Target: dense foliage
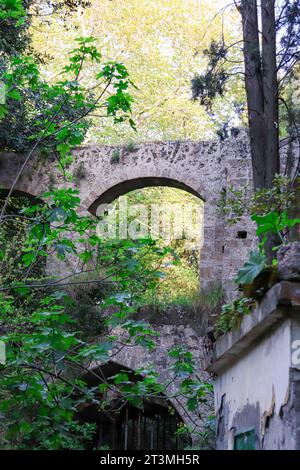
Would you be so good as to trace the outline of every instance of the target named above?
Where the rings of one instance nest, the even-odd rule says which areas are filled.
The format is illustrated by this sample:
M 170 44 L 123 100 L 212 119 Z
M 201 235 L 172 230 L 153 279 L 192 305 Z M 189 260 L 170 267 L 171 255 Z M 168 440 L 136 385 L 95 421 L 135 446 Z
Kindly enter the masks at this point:
M 274 92 L 280 98 L 278 103 L 280 114 L 280 119 L 278 124 L 282 136 L 299 140 L 299 102 L 295 99 L 294 92 L 299 80 L 299 36 L 300 14 L 300 2 L 296 0 L 291 1 L 285 0 L 281 2 L 270 2 L 269 8 L 275 9 L 275 32 L 277 39 L 277 46 L 275 62 L 277 62 L 276 77 L 274 77 Z M 247 83 L 248 65 L 244 60 L 241 51 L 247 49 L 247 41 L 244 36 L 237 41 L 228 42 L 224 35 L 219 41 L 213 40 L 204 52 L 207 59 L 207 69 L 196 74 L 191 81 L 193 99 L 197 100 L 211 110 L 218 96 L 225 97 L 232 89 L 231 82 L 240 82 L 241 86 L 250 87 Z M 262 76 L 267 68 L 266 57 L 264 57 L 264 35 L 260 30 L 259 50 L 256 51 L 256 44 L 249 45 L 250 53 L 256 57 L 256 70 L 262 70 Z M 229 3 L 225 12 L 227 16 L 232 8 L 236 8 L 240 13 L 248 8 L 252 11 L 261 9 L 263 14 L 266 5 L 261 6 L 258 2 L 247 1 Z M 246 102 L 241 99 L 241 95 L 236 94 L 232 96 L 234 107 L 234 113 L 237 117 L 246 111 Z M 228 137 L 237 124 L 233 116 L 228 120 L 224 120 L 220 133 L 221 137 Z M 255 28 L 252 16 L 248 22 Z M 248 21 L 246 16 L 246 21 L 242 20 L 243 24 Z
M 129 225 L 132 218 L 131 213 L 133 213 L 135 222 L 140 224 L 140 230 L 144 230 L 154 238 L 158 246 L 164 247 L 168 246 L 172 251 L 173 260 L 168 254 L 160 267 L 161 278 L 155 289 L 145 290 L 142 300 L 144 304 L 162 308 L 175 304 L 184 306 L 189 304 L 198 297 L 199 287 L 199 268 L 200 258 L 203 209 L 203 202 L 195 196 L 177 188 L 163 187 L 150 187 L 130 192 L 126 196 L 127 218 Z M 165 225 L 170 228 L 170 233 L 163 234 L 162 226 L 157 227 L 160 232 L 152 234 L 152 224 L 155 207 L 165 211 Z M 184 221 L 180 238 L 176 236 L 175 224 L 182 223 L 182 217 L 186 207 L 193 208 L 195 216 L 193 220 Z M 114 201 L 113 206 L 117 220 L 119 205 L 121 199 Z M 139 209 L 146 213 L 146 219 L 144 214 L 139 214 Z
M 146 0 L 92 0 L 90 8 L 81 9 L 71 16 L 72 28 L 62 32 L 58 21 L 42 21 L 37 16 L 32 25 L 33 46 L 41 55 L 48 54 L 53 58 L 44 70 L 51 77 L 55 77 L 63 56 L 70 50 L 70 45 L 76 36 L 90 34 L 94 35 L 105 60 L 114 57 L 126 64 L 137 89 L 131 92 L 136 102 L 133 111 L 133 118 L 137 125 L 137 133 L 122 124 L 116 128 L 110 120 L 103 120 L 100 127 L 97 118 L 88 135 L 88 142 L 125 144 L 132 139 L 142 141 L 165 140 L 205 139 L 213 137 L 224 119 L 232 115 L 232 103 L 237 94 L 243 101 L 243 90 L 240 84 L 230 83 L 228 96 L 215 102 L 215 117 L 214 122 L 204 109 L 191 101 L 190 78 L 194 70 L 204 70 L 207 60 L 201 51 L 207 47 L 212 39 L 217 39 L 222 25 L 222 13 L 217 2 L 207 2 L 203 0 L 160 0 L 159 2 Z M 224 24 L 224 34 L 228 41 L 236 42 L 240 36 L 240 30 L 231 28 L 232 22 L 236 22 L 236 12 L 231 12 L 229 21 Z
M 135 127 L 130 114 L 132 98 L 130 92 L 133 85 L 124 65 L 116 61 L 102 62 L 93 37 L 80 37 L 70 54 L 69 61 L 63 68 L 58 80 L 53 83 L 41 78 L 39 61 L 28 50 L 18 56 L 6 48 L 2 76 L 7 98 L 1 105 L 0 123 L 3 127 L 3 147 L 27 150 L 9 193 L 3 195 L 0 219 L 0 338 L 6 344 L 7 362 L 0 365 L 0 439 L 2 448 L 17 449 L 87 449 L 93 446 L 95 426 L 78 420 L 81 408 L 92 403 L 104 412 L 111 409 L 111 399 L 117 393 L 123 402 L 142 408 L 145 399 L 153 396 L 177 400 L 184 398 L 187 412 L 196 411 L 207 399 L 207 393 L 211 393 L 211 386 L 195 378 L 195 362 L 190 352 L 184 347 L 177 347 L 169 351 L 171 363 L 170 372 L 179 385 L 176 393 L 169 391 L 170 383 L 162 382 L 156 371 L 146 364 L 131 377 L 122 372 L 111 377 L 104 376 L 100 369 L 125 347 L 155 348 L 156 333 L 146 322 L 135 320 L 134 315 L 145 290 L 154 289 L 161 276 L 159 268 L 164 259 L 172 254 L 168 247 L 158 245 L 149 238 L 134 241 L 103 240 L 96 234 L 97 219 L 77 214 L 81 199 L 69 183 L 72 178 L 67 168 L 72 159 L 72 150 L 82 143 L 90 124 L 89 115 L 97 110 L 112 118 L 115 124 L 126 121 L 130 126 Z M 14 189 L 29 159 L 42 158 L 47 166 L 47 158 L 55 157 L 65 186 L 58 188 L 53 185 L 39 200 L 31 201 L 15 198 Z M 1 1 L 1 18 L 7 28 L 23 34 L 30 19 L 26 13 L 27 2 L 14 1 Z M 94 327 L 87 329 L 78 307 L 82 305 L 81 298 L 90 299 L 82 313 L 86 318 L 93 314 Z M 97 379 L 96 387 L 88 387 L 84 374 L 96 365 L 98 370 L 93 372 Z M 13 138 L 22 110 L 24 123 L 18 139 L 9 141 L 8 125 Z M 93 88 L 86 86 L 85 78 L 91 69 L 90 64 L 96 65 Z M 45 265 L 51 262 L 56 264 L 55 275 L 45 270 Z M 58 4 L 69 6 L 69 1 Z

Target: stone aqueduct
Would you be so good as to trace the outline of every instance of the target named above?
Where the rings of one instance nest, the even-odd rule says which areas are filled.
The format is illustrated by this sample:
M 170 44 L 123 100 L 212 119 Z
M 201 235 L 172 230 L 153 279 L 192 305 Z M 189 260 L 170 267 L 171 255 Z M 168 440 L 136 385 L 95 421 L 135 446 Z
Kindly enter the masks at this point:
M 99 204 L 112 202 L 117 197 L 135 189 L 150 186 L 169 186 L 183 189 L 201 198 L 204 202 L 204 215 L 200 264 L 200 277 L 201 287 L 208 287 L 212 283 L 222 283 L 227 300 L 236 295 L 235 275 L 254 243 L 254 227 L 245 220 L 234 226 L 228 226 L 218 208 L 218 202 L 222 192 L 231 185 L 237 188 L 246 185 L 251 179 L 251 165 L 248 139 L 244 132 L 240 132 L 236 137 L 223 142 L 218 141 L 204 142 L 170 142 L 139 144 L 133 148 L 117 147 L 118 161 L 114 158 L 116 147 L 106 146 L 87 146 L 76 151 L 74 161 L 70 170 L 75 175 L 80 173 L 81 178 L 74 178 L 73 186 L 79 190 L 81 201 L 80 213 L 88 212 L 95 214 Z M 148 363 L 154 363 L 162 380 L 170 380 L 169 361 L 167 353 L 173 346 L 185 344 L 193 354 L 199 374 L 207 379 L 207 374 L 203 372 L 205 365 L 205 344 L 203 329 L 195 328 L 195 321 L 201 323 L 201 317 L 191 322 L 178 312 L 174 312 L 172 321 L 158 321 L 154 327 L 159 334 L 156 350 L 150 352 L 140 348 L 125 348 L 113 358 L 116 363 L 134 370 Z M 47 167 L 37 155 L 27 166 L 15 188 L 19 192 L 38 197 L 55 181 L 55 185 L 63 187 L 67 184 L 56 169 L 57 163 L 47 161 Z M 0 188 L 7 191 L 10 187 L 22 163 L 22 157 L 3 153 L 0 157 Z M 186 422 L 190 422 L 190 417 L 186 413 L 183 403 L 172 403 Z M 51 265 L 49 271 L 54 273 L 58 269 L 56 264 Z M 172 383 L 172 392 L 176 390 L 176 383 Z M 91 367 L 95 369 L 100 365 L 96 363 Z
M 89 211 L 95 214 L 99 204 L 111 202 L 117 197 L 135 189 L 150 186 L 169 186 L 183 189 L 201 198 L 204 202 L 204 215 L 201 254 L 200 273 L 201 286 L 204 287 L 213 282 L 219 282 L 223 285 L 227 298 L 231 298 L 237 288 L 233 281 L 236 271 L 241 265 L 254 241 L 254 228 L 248 221 L 243 220 L 233 227 L 226 224 L 217 206 L 222 192 L 231 185 L 237 188 L 249 183 L 251 174 L 251 164 L 247 137 L 242 130 L 236 137 L 225 141 L 189 142 L 162 142 L 136 145 L 134 148 L 118 147 L 118 159 L 112 158 L 117 147 L 106 146 L 87 146 L 76 151 L 74 161 L 70 170 L 74 174 L 82 174 L 71 184 L 79 190 L 81 201 L 81 212 Z M 35 157 L 29 162 L 17 184 L 15 189 L 32 196 L 40 196 L 54 180 L 61 188 L 66 184 L 61 175 L 57 173 L 56 162 L 47 163 L 47 170 L 41 158 Z M 22 157 L 10 154 L 0 156 L 0 189 L 9 189 L 22 162 Z

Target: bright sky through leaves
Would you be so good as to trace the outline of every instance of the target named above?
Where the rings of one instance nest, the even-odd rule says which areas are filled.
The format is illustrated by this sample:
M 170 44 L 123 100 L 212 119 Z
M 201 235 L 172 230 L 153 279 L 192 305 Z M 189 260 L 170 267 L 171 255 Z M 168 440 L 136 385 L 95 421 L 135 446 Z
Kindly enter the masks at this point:
M 140 141 L 167 140 L 199 140 L 213 137 L 215 132 L 232 113 L 233 103 L 236 99 L 243 101 L 243 93 L 241 85 L 238 81 L 232 84 L 227 97 L 215 103 L 215 119 L 211 117 L 204 108 L 191 101 L 191 92 L 190 81 L 194 74 L 203 71 L 207 63 L 202 51 L 210 44 L 212 39 L 220 40 L 222 32 L 222 15 L 218 14 L 227 1 L 209 2 L 202 0 L 92 0 L 93 7 L 73 15 L 71 20 L 73 27 L 64 32 L 59 24 L 52 21 L 48 26 L 36 23 L 33 28 L 35 48 L 55 58 L 55 66 L 47 66 L 45 72 L 50 79 L 55 76 L 59 62 L 63 60 L 75 37 L 92 35 L 96 37 L 98 46 L 103 55 L 104 59 L 113 58 L 126 64 L 131 78 L 138 88 L 134 93 L 133 118 L 137 125 L 137 134 L 126 125 L 113 126 L 111 122 L 98 120 L 95 116 L 95 125 L 88 137 L 89 142 L 110 143 L 125 143 L 131 140 Z M 240 36 L 238 14 L 235 8 L 226 10 L 223 27 L 225 39 L 229 42 L 235 42 Z

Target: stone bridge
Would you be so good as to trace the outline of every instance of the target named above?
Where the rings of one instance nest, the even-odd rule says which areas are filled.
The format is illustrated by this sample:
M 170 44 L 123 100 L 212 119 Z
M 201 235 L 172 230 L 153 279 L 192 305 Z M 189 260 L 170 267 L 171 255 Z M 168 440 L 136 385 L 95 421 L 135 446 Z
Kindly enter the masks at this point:
M 194 142 L 167 142 L 143 144 L 128 147 L 90 146 L 81 148 L 74 153 L 74 161 L 69 170 L 73 176 L 72 186 L 79 191 L 81 202 L 80 212 L 96 214 L 98 206 L 103 203 L 108 203 L 132 190 L 149 186 L 166 186 L 179 188 L 187 191 L 200 198 L 204 203 L 203 225 L 201 229 L 200 279 L 201 287 L 209 287 L 210 283 L 222 283 L 227 299 L 236 295 L 236 286 L 233 280 L 237 271 L 245 259 L 254 241 L 254 227 L 245 219 L 233 227 L 228 226 L 218 208 L 218 204 L 222 192 L 231 185 L 237 188 L 245 185 L 251 181 L 251 166 L 248 139 L 244 132 L 240 132 L 236 137 L 226 141 Z M 176 345 L 185 344 L 193 354 L 199 375 L 206 380 L 210 380 L 209 376 L 203 372 L 205 365 L 205 333 L 206 329 L 200 312 L 195 312 L 195 317 L 192 321 L 183 314 L 173 311 L 172 320 L 163 321 L 161 316 L 153 326 L 159 334 L 156 350 L 150 352 L 142 348 L 124 348 L 114 359 L 120 364 L 134 370 L 149 363 L 154 364 L 162 382 L 170 381 L 170 360 L 167 353 L 169 349 Z M 53 185 L 61 187 L 70 186 L 63 178 L 57 167 L 57 161 L 44 161 L 41 156 L 36 155 L 29 163 L 15 187 L 16 191 L 34 197 L 39 197 Z M 9 190 L 22 163 L 24 157 L 3 153 L 0 157 L 0 187 L 4 190 Z M 186 423 L 191 424 L 191 417 L 186 414 L 184 403 L 180 401 L 172 403 Z M 53 265 L 49 261 L 48 271 L 54 273 L 60 269 L 56 260 Z M 199 416 L 193 416 L 192 420 L 199 423 Z M 171 392 L 177 387 L 174 382 Z M 97 363 L 91 367 L 97 368 Z
M 254 239 L 254 230 L 249 221 L 243 220 L 234 227 L 227 226 L 218 208 L 218 202 L 222 193 L 230 184 L 237 188 L 249 183 L 251 175 L 251 165 L 247 135 L 242 130 L 236 137 L 225 141 L 187 142 L 175 141 L 132 145 L 127 147 L 95 146 L 82 147 L 74 153 L 75 158 L 70 170 L 73 175 L 73 186 L 79 190 L 81 201 L 81 211 L 95 214 L 99 204 L 112 202 L 117 197 L 135 189 L 150 186 L 169 186 L 183 189 L 199 197 L 204 203 L 204 215 L 201 252 L 200 273 L 201 287 L 207 286 L 212 282 L 221 282 L 228 298 L 232 297 L 236 289 L 233 280 L 237 270 L 245 259 Z M 56 167 L 57 163 L 35 156 L 28 164 L 17 184 L 15 189 L 32 196 L 40 196 L 53 184 L 63 187 L 71 183 L 66 183 Z M 5 154 L 0 156 L 0 187 L 5 190 L 9 189 L 22 162 L 22 157 L 11 154 Z
M 118 197 L 135 189 L 152 186 L 167 186 L 183 189 L 200 198 L 204 203 L 203 225 L 201 229 L 200 279 L 201 287 L 209 287 L 210 283 L 218 282 L 223 286 L 227 300 L 236 295 L 237 287 L 233 280 L 239 268 L 255 243 L 254 226 L 245 217 L 236 226 L 228 226 L 218 208 L 218 204 L 221 194 L 231 186 L 239 188 L 251 183 L 251 163 L 248 137 L 242 130 L 236 137 L 225 141 L 189 142 L 162 142 L 131 145 L 126 147 L 98 146 L 83 147 L 74 152 L 74 161 L 69 170 L 73 176 L 72 186 L 78 190 L 81 200 L 80 213 L 88 212 L 95 215 L 100 204 L 109 203 Z M 159 334 L 156 350 L 150 352 L 142 348 L 125 348 L 114 357 L 116 363 L 134 370 L 149 363 L 154 364 L 161 381 L 170 382 L 170 360 L 166 352 L 174 346 L 185 344 L 193 354 L 199 375 L 205 380 L 211 380 L 205 371 L 207 342 L 205 338 L 207 323 L 204 315 L 197 311 L 192 319 L 187 317 L 184 312 L 173 310 L 170 318 L 164 319 L 160 315 L 152 325 Z M 60 187 L 70 186 L 57 169 L 57 161 L 43 160 L 41 156 L 36 155 L 29 163 L 15 187 L 16 191 L 34 197 L 39 197 L 53 185 Z M 0 189 L 9 190 L 22 163 L 24 157 L 11 154 L 1 154 L 0 159 Z M 172 403 L 187 424 L 199 423 L 199 416 L 190 416 L 186 413 L 185 403 L 180 401 Z M 53 266 L 49 266 L 49 271 L 54 273 L 59 269 L 56 260 Z M 97 363 L 91 365 L 91 369 L 97 369 Z M 176 383 L 173 383 L 171 392 L 175 391 Z

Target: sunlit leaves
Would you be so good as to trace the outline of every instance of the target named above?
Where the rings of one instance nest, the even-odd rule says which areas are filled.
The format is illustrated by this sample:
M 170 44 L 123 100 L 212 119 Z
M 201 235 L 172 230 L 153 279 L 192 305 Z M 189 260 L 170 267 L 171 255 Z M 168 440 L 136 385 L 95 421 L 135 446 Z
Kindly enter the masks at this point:
M 1 0 L 0 3 L 0 21 L 7 21 L 12 20 L 17 21 L 17 26 L 21 25 L 24 19 L 26 13 L 21 0 Z
M 76 77 L 78 76 L 81 70 L 83 61 L 87 58 L 94 62 L 94 61 L 99 63 L 102 55 L 98 51 L 96 46 L 92 44 L 97 40 L 93 37 L 81 37 L 74 39 L 79 43 L 79 47 L 72 50 L 70 54 L 70 64 L 63 69 L 63 73 L 74 72 Z
M 128 121 L 131 128 L 135 127 L 134 120 L 130 117 L 131 111 L 132 97 L 129 92 L 129 87 L 134 86 L 123 63 L 111 62 L 100 66 L 101 55 L 94 43 L 96 38 L 90 37 L 85 38 L 81 37 L 76 39 L 79 46 L 71 51 L 68 63 L 62 70 L 60 75 L 64 78 L 50 84 L 40 78 L 37 61 L 34 56 L 24 54 L 17 57 L 12 57 L 5 71 L 0 78 L 4 82 L 6 93 L 6 104 L 1 104 L 0 117 L 2 121 L 0 127 L 1 133 L 6 141 L 6 146 L 19 150 L 26 150 L 37 141 L 38 148 L 49 153 L 55 148 L 59 157 L 59 164 L 65 169 L 72 161 L 72 150 L 83 142 L 90 125 L 89 114 L 94 113 L 99 109 L 103 117 L 103 107 L 108 117 L 113 117 L 115 123 Z M 89 88 L 82 77 L 88 69 L 91 63 L 99 64 L 100 72 L 96 74 L 96 84 Z M 15 135 L 14 141 L 11 138 L 11 123 L 5 122 L 9 114 L 14 114 L 15 125 L 14 134 L 21 133 L 20 138 Z M 17 125 L 18 118 L 22 120 L 22 125 Z M 14 147 L 14 142 L 18 142 L 18 148 Z
M 289 217 L 288 213 L 285 209 L 282 213 L 274 212 L 270 212 L 264 215 L 252 215 L 252 220 L 256 222 L 258 228 L 256 234 L 258 236 L 270 233 L 283 234 L 285 230 L 292 228 L 296 225 L 300 223 L 300 218 L 293 218 Z

